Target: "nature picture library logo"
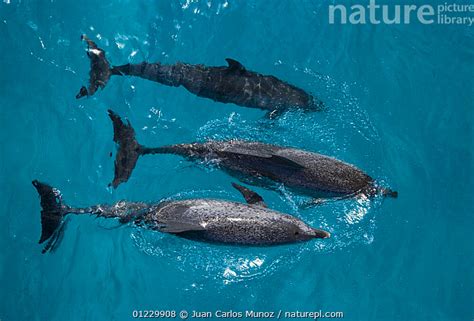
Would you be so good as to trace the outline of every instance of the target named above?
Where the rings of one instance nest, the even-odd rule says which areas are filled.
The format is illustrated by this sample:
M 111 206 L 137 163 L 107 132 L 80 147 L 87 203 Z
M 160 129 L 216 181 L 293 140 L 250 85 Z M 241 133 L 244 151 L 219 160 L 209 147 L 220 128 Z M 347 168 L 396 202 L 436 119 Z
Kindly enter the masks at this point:
M 330 24 L 408 24 L 412 23 L 450 25 L 466 25 L 470 27 L 474 24 L 474 3 L 468 4 L 450 3 L 446 2 L 443 4 L 436 5 L 424 4 L 420 5 L 410 4 L 377 4 L 375 0 L 369 0 L 369 2 L 363 1 L 359 4 L 348 5 L 342 4 L 329 5 L 328 15 Z

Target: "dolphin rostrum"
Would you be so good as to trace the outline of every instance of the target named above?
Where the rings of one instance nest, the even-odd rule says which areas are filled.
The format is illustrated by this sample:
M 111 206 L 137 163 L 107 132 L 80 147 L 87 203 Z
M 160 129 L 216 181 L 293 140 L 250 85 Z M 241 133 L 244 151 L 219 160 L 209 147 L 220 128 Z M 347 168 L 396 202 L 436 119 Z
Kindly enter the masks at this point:
M 122 224 L 130 223 L 153 230 L 172 234 L 192 240 L 243 245 L 265 246 L 305 241 L 316 238 L 327 238 L 331 236 L 328 232 L 313 228 L 297 218 L 267 208 L 260 196 L 247 188 L 234 183 L 233 186 L 243 194 L 248 204 L 216 199 L 191 199 L 171 201 L 163 201 L 155 204 L 121 201 L 113 205 L 96 205 L 84 208 L 76 208 L 66 205 L 63 200 L 60 191 L 44 183 L 34 180 L 33 184 L 41 198 L 41 219 L 42 231 L 39 243 L 47 242 L 42 253 L 54 250 L 63 231 L 65 217 L 69 214 L 90 214 L 106 218 L 116 218 Z
M 114 141 L 119 145 L 115 161 L 115 175 L 111 186 L 115 188 L 121 183 L 129 179 L 138 159 L 141 155 L 154 154 L 172 154 L 179 155 L 194 161 L 207 161 L 245 182 L 256 185 L 271 186 L 271 182 L 281 183 L 286 186 L 313 197 L 322 197 L 344 198 L 363 194 L 367 196 L 378 194 L 397 197 L 398 193 L 375 185 L 375 181 L 368 175 L 354 166 L 330 157 L 315 153 L 294 148 L 277 146 L 263 143 L 237 140 L 223 141 L 211 141 L 200 143 L 180 144 L 151 148 L 140 145 L 135 138 L 135 132 L 129 121 L 123 122 L 119 115 L 109 109 L 109 116 L 113 122 L 114 134 Z
M 85 40 L 88 45 L 87 54 L 90 60 L 89 86 L 81 88 L 76 98 L 93 95 L 100 88 L 104 88 L 112 75 L 137 76 L 169 86 L 177 87 L 182 86 L 195 95 L 224 103 L 233 103 L 240 106 L 263 109 L 269 111 L 272 115 L 293 107 L 309 111 L 320 110 L 323 104 L 304 91 L 273 76 L 264 75 L 248 70 L 240 63 L 234 59 L 226 58 L 228 66 L 220 66 L 210 67 L 202 65 L 194 65 L 179 62 L 173 65 L 164 65 L 160 63 L 151 63 L 129 64 L 111 67 L 105 56 L 105 52 L 84 34 L 81 39 Z

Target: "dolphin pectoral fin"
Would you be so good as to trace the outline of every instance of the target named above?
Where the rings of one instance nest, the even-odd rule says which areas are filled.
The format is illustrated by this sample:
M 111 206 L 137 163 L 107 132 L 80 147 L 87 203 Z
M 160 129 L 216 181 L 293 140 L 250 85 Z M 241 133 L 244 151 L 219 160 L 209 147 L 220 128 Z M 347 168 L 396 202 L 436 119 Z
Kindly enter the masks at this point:
M 300 170 L 305 168 L 304 166 L 296 162 L 285 157 L 274 154 L 270 151 L 263 150 L 259 149 L 252 150 L 241 148 L 237 146 L 232 147 L 225 150 L 217 152 L 218 156 L 225 157 L 227 153 L 229 155 L 245 155 L 254 157 L 259 158 L 263 161 L 272 163 L 276 165 L 292 169 L 293 170 Z
M 303 209 L 307 209 L 316 206 L 324 204 L 330 202 L 345 200 L 356 197 L 363 194 L 359 194 L 353 193 L 346 195 L 337 197 L 327 198 L 315 198 L 306 202 L 301 206 Z
M 312 199 L 303 203 L 301 206 L 301 208 L 306 209 L 308 209 L 315 206 L 321 205 L 329 201 L 327 200 L 329 199 L 321 198 L 315 198 L 313 199 Z
M 230 58 L 226 58 L 225 60 L 227 61 L 228 65 L 228 70 L 231 71 L 239 72 L 243 72 L 246 70 L 244 66 L 239 62 L 235 60 Z
M 300 164 L 289 159 L 288 158 L 277 155 L 272 155 L 271 157 L 271 161 L 281 166 L 283 166 L 288 167 L 292 169 L 299 170 L 306 168 Z
M 239 146 L 233 146 L 225 150 L 221 151 L 217 151 L 217 155 L 222 155 L 224 158 L 227 154 L 240 155 L 244 155 L 262 158 L 267 158 L 267 159 L 271 158 L 272 154 L 263 150 L 253 150 L 237 147 Z
M 263 199 L 260 195 L 253 191 L 243 186 L 236 183 L 232 183 L 232 186 L 236 189 L 241 193 L 248 204 L 255 205 L 263 207 L 267 207 Z
M 159 229 L 162 232 L 170 233 L 172 234 L 176 234 L 185 232 L 198 231 L 202 231 L 206 229 L 203 226 L 190 223 L 186 222 L 176 221 L 166 221 L 168 222 L 162 224 Z

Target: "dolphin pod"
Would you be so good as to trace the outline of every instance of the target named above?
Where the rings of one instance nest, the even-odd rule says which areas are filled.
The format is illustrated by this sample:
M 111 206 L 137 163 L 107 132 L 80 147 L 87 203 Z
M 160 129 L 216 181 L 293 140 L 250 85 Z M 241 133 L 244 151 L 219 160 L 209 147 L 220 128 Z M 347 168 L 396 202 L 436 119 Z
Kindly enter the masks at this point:
M 235 184 L 232 185 L 243 194 L 248 204 L 216 199 L 191 199 L 172 201 L 164 201 L 154 204 L 121 201 L 113 205 L 96 205 L 84 208 L 76 208 L 66 205 L 63 200 L 60 191 L 44 183 L 34 180 L 33 184 L 41 198 L 41 217 L 42 231 L 39 243 L 47 242 L 43 250 L 43 254 L 55 249 L 64 228 L 65 216 L 69 214 L 90 214 L 105 218 L 118 219 L 120 223 L 125 224 L 130 223 L 153 230 L 171 234 L 188 239 L 199 241 L 260 246 L 276 245 L 310 240 L 316 238 L 327 238 L 331 235 L 323 230 L 313 228 L 297 218 L 268 209 L 259 195 L 245 187 Z
M 50 252 L 56 248 L 64 232 L 66 218 L 70 215 L 88 214 L 116 220 L 123 224 L 130 224 L 192 240 L 241 245 L 268 246 L 331 237 L 328 232 L 314 228 L 294 217 L 269 209 L 260 195 L 239 184 L 232 184 L 244 197 L 247 204 L 219 199 L 200 198 L 196 199 L 168 200 L 152 203 L 121 201 L 113 205 L 102 204 L 81 208 L 71 207 L 65 203 L 59 190 L 35 179 L 32 183 L 40 196 L 42 229 L 39 244 L 46 242 L 43 253 Z M 310 205 L 331 199 L 336 200 L 363 195 L 369 197 L 379 195 L 397 197 L 399 193 L 378 185 L 374 179 L 357 167 L 331 157 L 304 150 L 252 141 L 235 140 L 186 143 L 156 147 L 147 147 L 138 143 L 130 121 L 124 122 L 119 115 L 109 109 L 109 116 L 113 123 L 114 141 L 118 146 L 114 166 L 114 178 L 111 184 L 114 189 L 129 179 L 140 156 L 155 154 L 172 154 L 181 156 L 191 161 L 204 162 L 217 167 L 245 183 L 273 189 L 281 185 L 315 198 Z M 274 77 L 247 70 L 240 62 L 227 58 L 228 66 L 212 67 L 179 63 L 168 65 L 157 63 L 126 64 L 121 66 L 111 66 L 106 57 L 105 51 L 84 35 L 80 38 L 88 44 L 87 54 L 90 60 L 89 85 L 81 88 L 76 98 L 95 95 L 99 88 L 104 89 L 112 76 L 136 76 L 174 87 L 182 86 L 195 95 L 219 102 L 266 110 L 273 116 L 292 107 L 314 112 L 323 108 L 323 103 L 303 90 Z
M 180 144 L 151 148 L 140 145 L 135 138 L 135 132 L 129 121 L 125 122 L 113 111 L 109 109 L 109 116 L 113 123 L 114 133 L 114 140 L 118 145 L 118 150 L 115 161 L 115 173 L 112 185 L 115 188 L 120 184 L 128 180 L 140 156 L 151 154 L 172 154 L 179 155 L 194 161 L 207 161 L 247 183 L 268 187 L 275 183 L 279 183 L 308 195 L 318 197 L 349 197 L 361 194 L 372 196 L 379 194 L 396 197 L 398 192 L 376 186 L 375 181 L 368 175 L 356 167 L 331 157 L 294 148 L 272 145 L 259 142 L 235 140 L 225 141 L 211 141 L 200 143 Z
M 192 93 L 200 97 L 208 98 L 221 103 L 232 103 L 240 106 L 263 109 L 269 111 L 272 115 L 293 107 L 309 111 L 320 110 L 323 104 L 304 91 L 273 76 L 264 75 L 248 70 L 240 63 L 234 59 L 226 58 L 228 66 L 220 66 L 212 67 L 182 63 L 177 63 L 173 65 L 164 65 L 160 63 L 152 63 L 128 64 L 112 67 L 106 58 L 105 51 L 100 48 L 84 34 L 82 38 L 88 45 L 87 54 L 90 59 L 89 87 L 82 86 L 76 98 L 94 95 L 99 88 L 104 88 L 112 75 L 136 76 L 170 86 L 177 87 L 182 86 Z

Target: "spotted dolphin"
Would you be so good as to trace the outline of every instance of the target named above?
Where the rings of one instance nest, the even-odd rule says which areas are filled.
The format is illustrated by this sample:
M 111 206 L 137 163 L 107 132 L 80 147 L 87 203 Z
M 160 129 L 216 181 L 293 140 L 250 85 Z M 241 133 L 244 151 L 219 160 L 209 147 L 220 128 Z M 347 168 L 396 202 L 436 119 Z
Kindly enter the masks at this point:
M 182 86 L 192 93 L 200 97 L 208 98 L 221 103 L 232 103 L 240 106 L 263 109 L 273 114 L 277 114 L 289 108 L 295 107 L 308 111 L 315 111 L 321 109 L 322 103 L 301 89 L 285 82 L 273 76 L 260 74 L 249 70 L 236 60 L 227 58 L 228 66 L 210 66 L 188 64 L 179 62 L 173 65 L 166 65 L 159 63 L 151 63 L 143 62 L 139 64 L 128 64 L 112 67 L 106 58 L 104 50 L 100 48 L 83 34 L 82 39 L 86 41 L 88 45 L 87 55 L 90 59 L 90 76 L 88 89 L 84 85 L 75 98 L 94 95 L 99 88 L 104 88 L 112 75 L 136 76 L 170 86 L 177 87 Z
M 306 241 L 316 238 L 327 238 L 331 235 L 323 230 L 313 228 L 297 218 L 267 208 L 260 196 L 247 188 L 234 183 L 233 186 L 242 193 L 248 204 L 217 199 L 191 199 L 171 201 L 168 200 L 153 204 L 141 202 L 133 202 L 121 201 L 113 205 L 96 205 L 84 208 L 76 208 L 66 205 L 59 190 L 37 180 L 33 180 L 33 184 L 41 198 L 41 220 L 42 230 L 39 244 L 46 242 L 43 253 L 53 250 L 57 245 L 64 227 L 65 217 L 69 214 L 90 214 L 100 217 L 117 219 L 124 224 L 130 223 L 153 230 L 171 234 L 188 239 L 200 241 L 244 245 L 264 246 Z
M 222 141 L 210 141 L 199 143 L 180 144 L 151 148 L 139 144 L 136 139 L 134 129 L 128 120 L 125 124 L 119 115 L 109 109 L 109 116 L 113 123 L 114 133 L 114 141 L 119 145 L 115 161 L 115 174 L 111 185 L 115 188 L 120 184 L 128 180 L 140 156 L 152 154 L 173 154 L 182 156 L 193 161 L 205 161 L 222 169 L 246 183 L 268 187 L 275 183 L 280 183 L 299 192 L 318 198 L 344 198 L 359 195 L 372 196 L 379 194 L 397 197 L 397 192 L 377 186 L 373 178 L 356 167 L 331 157 L 299 149 L 274 145 L 263 143 L 238 140 Z

